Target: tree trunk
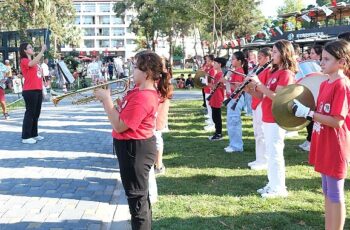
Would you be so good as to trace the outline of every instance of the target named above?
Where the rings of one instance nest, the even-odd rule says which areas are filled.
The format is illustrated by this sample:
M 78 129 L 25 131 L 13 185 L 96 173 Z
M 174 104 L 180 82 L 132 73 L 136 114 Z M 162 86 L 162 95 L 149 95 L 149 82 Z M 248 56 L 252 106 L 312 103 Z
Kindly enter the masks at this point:
M 185 61 L 186 57 L 185 48 L 185 41 L 183 33 L 181 36 L 182 36 L 183 51 L 183 61 L 182 59 L 183 63 L 183 69 L 185 69 Z

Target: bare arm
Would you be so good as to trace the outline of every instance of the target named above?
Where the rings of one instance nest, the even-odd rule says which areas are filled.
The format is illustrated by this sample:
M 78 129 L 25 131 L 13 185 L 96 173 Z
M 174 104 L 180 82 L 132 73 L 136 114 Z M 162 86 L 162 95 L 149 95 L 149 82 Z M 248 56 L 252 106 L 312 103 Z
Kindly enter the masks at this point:
M 332 116 L 320 114 L 315 112 L 314 115 L 313 120 L 325 125 L 329 126 L 333 128 L 340 128 L 344 123 L 344 119 L 339 116 Z
M 41 50 L 37 56 L 32 60 L 28 63 L 29 67 L 32 67 L 38 64 L 43 56 L 44 56 L 44 53 L 46 49 L 46 45 L 43 45 Z
M 113 130 L 114 130 L 118 133 L 121 133 L 125 131 L 130 128 L 120 119 L 119 113 L 114 107 L 110 94 L 110 92 L 108 89 L 104 89 L 98 88 L 100 89 L 96 89 L 94 93 L 97 99 L 101 101 L 102 101 L 104 109 L 112 126 Z
M 164 129 L 166 124 L 169 108 L 170 104 L 170 100 L 166 98 L 164 102 L 159 104 L 158 111 L 158 115 L 156 121 L 156 129 L 159 130 Z

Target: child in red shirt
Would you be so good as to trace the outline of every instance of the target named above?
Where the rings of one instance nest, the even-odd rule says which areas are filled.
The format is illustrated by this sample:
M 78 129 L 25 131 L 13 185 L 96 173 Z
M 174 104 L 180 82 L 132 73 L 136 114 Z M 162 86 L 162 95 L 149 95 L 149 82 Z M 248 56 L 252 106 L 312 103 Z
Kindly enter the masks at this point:
M 274 45 L 272 51 L 272 57 L 274 66 L 266 82 L 266 85 L 262 84 L 258 76 L 251 77 L 252 83 L 248 86 L 251 88 L 255 88 L 257 96 L 262 97 L 262 114 L 263 130 L 265 141 L 265 150 L 268 155 L 267 162 L 268 184 L 262 188 L 256 191 L 264 198 L 286 197 L 288 194 L 285 183 L 285 164 L 283 151 L 284 149 L 284 140 L 286 131 L 280 127 L 277 124 L 272 113 L 272 101 L 275 97 L 277 91 L 290 84 L 294 83 L 294 77 L 296 70 L 296 61 L 294 57 L 294 50 L 292 45 L 289 41 L 283 40 L 279 40 Z
M 158 55 L 150 51 L 144 51 L 139 53 L 135 56 L 136 62 L 134 69 L 134 81 L 137 87 L 129 92 L 123 99 L 119 108 L 115 109 L 111 98 L 110 91 L 105 89 L 97 89 L 94 93 L 97 99 L 101 101 L 113 128 L 112 132 L 114 147 L 118 157 L 121 177 L 128 201 L 131 218 L 132 229 L 144 229 L 151 230 L 151 206 L 149 198 L 149 172 L 154 163 L 157 154 L 156 143 L 156 139 L 153 132 L 155 128 L 155 122 L 159 99 L 159 94 L 164 98 L 170 88 L 162 87 L 165 84 L 159 84 L 157 89 L 154 82 L 167 80 L 162 71 L 162 60 Z
M 215 73 L 214 77 L 214 81 L 211 95 L 212 95 L 209 101 L 209 104 L 212 110 L 212 119 L 215 125 L 215 131 L 214 135 L 209 137 L 209 140 L 213 141 L 222 139 L 222 127 L 221 108 L 224 98 L 224 93 L 223 74 L 222 69 L 226 64 L 226 59 L 224 58 L 215 58 L 214 61 L 214 69 Z
M 328 75 L 330 78 L 321 84 L 317 100 L 316 111 L 310 111 L 310 108 L 306 107 L 296 100 L 294 106 L 295 116 L 302 117 L 314 121 L 309 158 L 309 163 L 314 165 L 315 171 L 320 172 L 322 176 L 322 186 L 325 199 L 325 229 L 343 229 L 346 215 L 344 193 L 344 182 L 346 177 L 350 151 L 350 115 L 349 111 L 350 93 L 350 82 L 345 73 L 349 71 L 350 57 L 350 44 L 344 40 L 337 40 L 326 44 L 322 53 L 322 57 L 321 66 L 323 73 Z

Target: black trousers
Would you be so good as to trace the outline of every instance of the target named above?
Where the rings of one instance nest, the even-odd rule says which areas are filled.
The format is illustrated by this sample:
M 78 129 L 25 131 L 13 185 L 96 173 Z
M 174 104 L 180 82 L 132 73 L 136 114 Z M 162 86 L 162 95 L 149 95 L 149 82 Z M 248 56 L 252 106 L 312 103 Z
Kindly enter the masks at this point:
M 144 140 L 113 140 L 114 148 L 118 158 L 122 183 L 123 184 L 128 201 L 131 218 L 131 225 L 133 230 L 151 230 L 151 223 L 152 219 L 151 204 L 149 198 L 149 186 L 148 182 L 149 178 L 149 172 L 155 161 L 157 151 L 156 146 L 156 139 L 155 136 Z
M 311 139 L 313 127 L 314 122 L 312 120 L 312 123 L 311 121 L 307 127 L 306 126 L 307 130 L 307 136 L 306 140 L 310 142 L 311 142 Z
M 221 108 L 213 108 L 212 106 L 212 118 L 215 125 L 215 131 L 216 129 L 215 133 L 218 134 L 222 134 L 222 123 L 221 112 Z
M 42 90 L 27 90 L 22 92 L 22 95 L 24 99 L 26 109 L 23 121 L 22 130 L 22 139 L 26 139 L 38 136 L 38 121 L 41 111 L 42 100 L 43 100 Z
M 206 101 L 204 89 L 203 87 L 202 89 L 203 103 L 203 105 L 202 106 L 206 108 Z

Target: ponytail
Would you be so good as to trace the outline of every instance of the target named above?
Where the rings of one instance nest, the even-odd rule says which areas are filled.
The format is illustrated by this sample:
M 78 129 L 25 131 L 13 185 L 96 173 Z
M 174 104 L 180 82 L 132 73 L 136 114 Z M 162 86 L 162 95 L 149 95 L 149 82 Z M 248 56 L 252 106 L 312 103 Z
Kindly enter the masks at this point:
M 171 83 L 170 84 L 170 80 L 171 76 L 170 73 L 162 72 L 161 75 L 160 79 L 157 85 L 157 89 L 162 99 L 171 99 L 173 95 L 173 87 Z

